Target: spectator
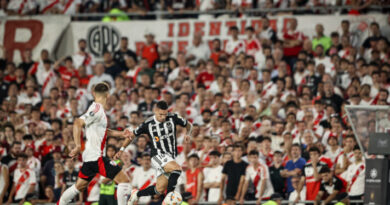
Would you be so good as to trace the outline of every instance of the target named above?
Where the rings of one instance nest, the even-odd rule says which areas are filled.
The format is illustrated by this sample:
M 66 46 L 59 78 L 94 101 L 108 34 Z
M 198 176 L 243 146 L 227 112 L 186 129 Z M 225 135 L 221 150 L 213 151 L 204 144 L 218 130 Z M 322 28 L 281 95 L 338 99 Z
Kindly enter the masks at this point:
M 210 56 L 210 52 L 208 44 L 202 40 L 202 34 L 200 33 L 195 33 L 193 38 L 192 45 L 189 45 L 186 50 L 187 52 L 186 56 L 189 65 L 196 65 L 201 60 L 206 61 Z
M 355 162 L 354 162 L 348 167 L 347 174 L 346 178 L 345 178 L 348 183 L 347 190 L 349 197 L 350 200 L 359 200 L 363 199 L 365 182 L 364 180 L 365 178 L 365 172 L 366 170 L 365 163 L 363 160 L 363 156 L 359 146 L 356 145 L 353 150 L 354 154 Z
M 134 176 L 138 176 L 132 179 L 132 185 L 134 188 L 143 189 L 147 187 L 152 184 L 156 183 L 157 177 L 159 176 L 155 176 L 155 171 L 156 170 L 151 167 L 151 157 L 149 153 L 144 151 L 142 155 L 140 155 L 142 158 L 141 163 L 141 167 L 137 167 L 132 174 Z M 150 201 L 151 197 L 149 196 L 147 197 L 141 197 L 140 200 L 141 203 L 146 203 Z
M 9 174 L 12 176 L 14 176 L 14 172 L 17 168 L 18 166 L 17 157 L 21 152 L 21 142 L 17 141 L 13 141 L 11 146 L 10 147 L 8 155 L 7 155 L 1 159 L 1 163 L 7 166 L 9 170 Z
M 0 190 L 3 190 L 0 193 L 0 202 L 3 202 L 5 198 L 8 188 L 10 184 L 10 179 L 8 167 L 0 162 Z M 0 160 L 2 159 L 2 155 L 0 155 Z
M 207 201 L 210 202 L 217 202 L 220 197 L 220 184 L 222 176 L 222 171 L 223 167 L 221 166 L 220 159 L 221 154 L 217 151 L 211 151 L 209 155 L 210 160 L 209 165 L 211 167 L 205 167 L 203 170 L 204 181 L 203 182 L 203 188 L 205 189 L 207 197 Z
M 284 51 L 284 55 L 286 56 L 288 64 L 291 66 L 294 64 L 294 58 L 296 58 L 303 45 L 303 41 L 307 38 L 302 32 L 296 30 L 298 25 L 297 20 L 294 18 L 290 20 L 288 28 L 283 34 L 283 38 L 284 42 L 283 43 Z
M 278 194 L 284 195 L 285 191 L 285 180 L 281 173 L 283 172 L 284 168 L 282 164 L 283 162 L 283 153 L 279 151 L 275 151 L 273 157 L 274 164 L 270 167 L 269 168 L 270 177 L 275 193 L 280 193 Z
M 33 0 L 13 0 L 9 2 L 7 6 L 8 15 L 31 15 L 36 14 L 38 4 Z
M 124 72 L 124 68 L 121 67 L 114 62 L 112 57 L 111 53 L 106 51 L 103 55 L 104 61 L 105 73 L 109 74 L 113 79 L 118 75 L 120 75 L 123 70 Z
M 260 52 L 261 50 L 261 46 L 260 42 L 254 34 L 255 31 L 253 27 L 249 27 L 245 28 L 245 30 L 247 35 L 247 39 L 243 42 L 245 42 L 245 53 L 248 55 L 255 56 L 257 52 Z
M 324 35 L 324 28 L 322 24 L 317 24 L 315 27 L 316 32 L 316 36 L 314 37 L 313 38 L 312 42 L 313 50 L 315 50 L 317 46 L 318 45 L 322 45 L 325 53 L 326 52 L 327 52 L 330 47 L 331 47 L 332 43 L 331 39 L 328 37 Z
M 237 55 L 238 54 L 245 51 L 245 43 L 238 38 L 239 32 L 239 30 L 237 26 L 233 26 L 229 28 L 228 35 L 231 35 L 231 37 L 225 45 L 226 45 L 224 51 L 230 55 L 233 54 Z
M 322 198 L 322 197 L 326 196 L 326 197 L 325 201 L 324 199 L 321 204 L 327 204 L 336 199 L 337 201 L 341 201 L 348 204 L 348 196 L 346 192 L 346 188 L 343 182 L 339 177 L 333 176 L 333 174 L 330 169 L 326 166 L 325 166 L 323 167 L 322 167 L 319 173 L 321 176 L 322 180 L 320 188 L 320 190 L 317 195 L 315 201 L 314 205 L 319 205 Z
M 7 203 L 12 203 L 10 202 L 19 203 L 24 203 L 24 202 L 29 200 L 33 195 L 35 191 L 36 177 L 34 171 L 29 169 L 27 165 L 27 159 L 28 159 L 27 155 L 23 154 L 19 154 L 17 157 L 18 168 L 15 170 L 12 189 L 9 195 Z
M 241 199 L 242 188 L 245 180 L 245 170 L 247 166 L 247 163 L 243 162 L 241 158 L 243 151 L 243 147 L 239 145 L 235 145 L 233 149 L 233 159 L 225 163 L 222 172 L 222 177 L 220 189 L 220 197 L 217 203 L 219 203 L 225 200 L 227 204 L 232 205 L 237 201 Z M 226 189 L 224 192 L 225 185 L 226 183 Z M 227 179 L 227 184 L 226 182 Z
M 162 73 L 164 77 L 165 76 L 169 76 L 167 75 L 172 71 L 170 67 L 169 68 L 170 63 L 172 60 L 175 61 L 174 59 L 170 57 L 171 51 L 167 44 L 162 44 L 158 49 L 159 58 L 154 62 L 153 67 L 156 71 Z
M 128 49 L 128 38 L 126 37 L 122 37 L 120 43 L 120 49 L 114 52 L 114 61 L 122 68 L 127 67 L 126 58 L 132 58 L 136 64 L 137 62 L 137 56 L 132 50 Z
M 306 191 L 306 200 L 315 200 L 318 193 L 320 189 L 321 181 L 321 177 L 319 173 L 319 172 L 322 168 L 323 167 L 327 166 L 325 162 L 320 161 L 321 152 L 320 151 L 317 147 L 313 147 L 309 152 L 310 156 L 310 160 L 305 164 L 303 171 L 303 175 L 301 178 L 298 189 L 297 190 L 297 196 L 296 201 L 300 201 L 300 193 L 302 190 L 304 184 L 306 184 L 306 189 L 311 191 Z
M 276 32 L 270 25 L 270 21 L 267 17 L 263 17 L 261 23 L 262 21 L 262 26 L 259 34 L 260 40 L 262 43 L 263 44 L 271 45 L 276 42 L 277 39 Z
M 78 43 L 79 49 L 79 51 L 75 54 L 72 57 L 74 64 L 76 69 L 79 69 L 80 66 L 84 66 L 86 69 L 88 75 L 91 75 L 93 72 L 94 67 L 96 63 L 94 58 L 93 55 L 92 55 L 86 51 L 87 47 L 87 43 L 85 39 L 80 39 Z
M 291 184 L 294 191 L 292 191 L 289 195 L 288 201 L 290 202 L 289 205 L 295 204 L 298 205 L 304 205 L 304 203 L 293 203 L 291 202 L 296 202 L 296 200 L 298 197 L 298 192 L 297 192 L 300 181 L 300 176 L 296 175 L 298 176 L 295 176 L 291 177 Z M 305 201 L 306 199 L 306 191 L 307 193 L 306 187 L 303 187 L 300 193 L 300 197 L 299 197 L 301 201 Z
M 109 75 L 105 73 L 105 68 L 103 64 L 101 63 L 97 63 L 95 67 L 95 75 L 90 79 L 87 90 L 88 90 L 90 93 L 94 85 L 100 82 L 107 81 L 111 88 L 115 85 L 113 78 Z
M 290 155 L 288 152 L 288 159 L 292 159 L 287 162 L 285 166 L 285 170 L 281 172 L 281 176 L 286 177 L 287 177 L 287 193 L 290 193 L 297 189 L 292 187 L 292 178 L 295 177 L 301 176 L 303 172 L 304 167 L 306 163 L 305 159 L 301 157 L 301 148 L 299 144 L 293 144 L 291 148 Z
M 190 192 L 193 198 L 190 202 L 195 203 L 199 203 L 203 194 L 202 189 L 204 176 L 202 171 L 199 167 L 199 162 L 200 158 L 197 154 L 193 154 L 188 157 L 188 164 L 189 166 L 185 173 L 185 190 L 186 192 Z
M 64 173 L 63 178 L 63 182 L 61 192 L 61 194 L 68 188 L 74 184 L 75 184 L 77 179 L 78 173 L 75 166 L 75 161 L 74 159 L 69 157 L 69 158 L 66 159 L 65 163 L 66 167 L 66 171 Z M 82 194 L 80 194 L 79 197 L 79 202 L 82 202 Z
M 43 186 L 48 185 L 55 186 L 55 173 L 54 166 L 56 162 L 60 162 L 62 161 L 61 156 L 61 149 L 58 147 L 54 149 L 52 153 L 52 159 L 48 161 L 43 165 L 43 169 L 42 171 L 43 175 L 41 175 L 40 182 Z
M 146 87 L 144 91 L 144 102 L 142 102 L 139 104 L 138 105 L 138 111 L 142 113 L 143 117 L 146 118 L 151 117 L 149 116 L 153 115 L 152 113 L 154 106 L 156 103 L 157 102 L 153 99 L 152 92 L 152 88 L 150 87 Z
M 246 169 L 245 178 L 245 182 L 243 186 L 240 201 L 241 204 L 243 204 L 244 200 L 245 193 L 247 192 L 249 184 L 249 180 L 250 181 L 254 184 L 257 202 L 256 203 L 260 204 L 262 200 L 265 200 L 270 199 L 271 195 L 274 193 L 274 189 L 272 185 L 270 176 L 269 171 L 267 165 L 260 162 L 259 159 L 259 152 L 252 150 L 248 155 L 248 160 L 250 164 Z
M 158 58 L 159 58 L 158 49 L 158 44 L 155 42 L 154 37 L 155 37 L 153 33 L 149 31 L 146 31 L 145 35 L 146 43 L 144 47 L 142 49 L 142 58 L 147 59 L 148 63 L 148 67 L 152 69 L 153 65 Z

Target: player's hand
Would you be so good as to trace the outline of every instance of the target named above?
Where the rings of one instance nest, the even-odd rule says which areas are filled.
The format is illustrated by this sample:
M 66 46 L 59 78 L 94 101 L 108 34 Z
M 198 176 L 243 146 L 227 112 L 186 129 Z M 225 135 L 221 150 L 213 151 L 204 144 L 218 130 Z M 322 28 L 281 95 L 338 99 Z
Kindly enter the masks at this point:
M 80 153 L 80 147 L 77 147 L 77 146 L 70 152 L 69 156 L 73 158 L 77 157 Z
M 125 129 L 122 133 L 123 137 L 126 138 L 130 138 L 131 136 L 131 132 L 127 129 Z
M 123 151 L 119 151 L 115 154 L 114 159 L 115 160 L 116 160 L 120 159 L 121 155 L 122 155 Z

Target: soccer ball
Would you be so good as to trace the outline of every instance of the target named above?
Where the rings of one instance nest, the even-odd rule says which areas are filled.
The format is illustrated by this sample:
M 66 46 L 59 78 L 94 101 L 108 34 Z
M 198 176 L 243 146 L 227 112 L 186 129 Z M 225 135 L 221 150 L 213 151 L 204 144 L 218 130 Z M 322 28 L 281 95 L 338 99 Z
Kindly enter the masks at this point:
M 175 191 L 171 192 L 169 192 L 166 196 L 163 202 L 163 205 L 180 205 L 182 202 L 182 198 L 181 194 Z

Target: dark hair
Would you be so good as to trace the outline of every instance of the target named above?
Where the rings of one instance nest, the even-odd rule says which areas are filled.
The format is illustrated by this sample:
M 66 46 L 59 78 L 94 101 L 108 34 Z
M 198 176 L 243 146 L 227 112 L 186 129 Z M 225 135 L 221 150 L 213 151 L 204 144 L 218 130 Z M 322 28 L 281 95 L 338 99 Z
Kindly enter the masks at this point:
M 110 148 L 114 150 L 116 153 L 117 151 L 117 147 L 111 144 L 107 145 L 107 146 L 106 150 L 110 149 Z
M 283 156 L 283 153 L 280 151 L 275 151 L 274 154 L 274 156 L 277 155 Z
M 360 151 L 360 147 L 357 145 L 355 145 L 353 149 L 353 151 L 358 150 Z
M 191 154 L 188 158 L 188 159 L 195 158 L 199 160 L 200 160 L 199 156 L 196 154 Z
M 140 113 L 137 111 L 133 111 L 129 114 L 131 115 L 136 114 L 139 118 Z
M 330 173 L 331 171 L 329 167 L 328 166 L 324 166 L 320 169 L 319 174 L 327 173 Z
M 24 135 L 23 138 L 23 140 L 33 140 L 33 136 L 31 135 Z
M 12 148 L 16 145 L 21 145 L 21 142 L 17 141 L 15 141 L 11 144 L 11 148 Z
M 215 156 L 220 157 L 221 155 L 221 153 L 217 151 L 213 150 L 215 151 L 211 151 L 209 154 L 209 156 Z
M 24 159 L 28 159 L 28 156 L 24 153 L 20 153 L 17 157 L 17 159 L 22 158 Z
M 301 149 L 301 145 L 297 143 L 294 143 L 294 145 L 293 143 L 291 147 L 299 147 L 297 148 Z
M 206 109 L 204 110 L 203 110 L 201 114 L 203 115 L 205 113 L 209 113 L 211 116 L 212 112 L 210 109 Z
M 84 42 L 84 43 L 88 42 L 84 39 L 79 39 L 78 43 Z
M 141 156 L 143 157 L 141 158 L 146 157 L 151 157 L 151 154 L 148 152 L 143 152 Z
M 251 26 L 249 26 L 245 28 L 246 31 L 250 31 L 254 32 L 254 28 Z
M 230 30 L 234 30 L 238 31 L 239 30 L 237 26 L 232 26 L 228 29 Z
M 309 153 L 312 152 L 317 152 L 318 154 L 322 154 L 321 153 L 318 147 L 312 147 L 309 149 Z
M 248 156 L 253 155 L 259 156 L 259 152 L 255 150 L 253 150 L 249 152 L 248 155 Z
M 167 110 L 168 108 L 168 104 L 164 101 L 159 101 L 158 103 L 157 101 L 156 107 L 163 110 Z
M 99 83 L 95 85 L 94 90 L 95 93 L 105 93 L 109 91 L 109 88 L 107 84 L 105 83 Z
M 270 142 L 272 142 L 271 138 L 266 136 L 264 136 L 260 139 L 262 139 L 261 142 L 261 143 L 268 140 Z

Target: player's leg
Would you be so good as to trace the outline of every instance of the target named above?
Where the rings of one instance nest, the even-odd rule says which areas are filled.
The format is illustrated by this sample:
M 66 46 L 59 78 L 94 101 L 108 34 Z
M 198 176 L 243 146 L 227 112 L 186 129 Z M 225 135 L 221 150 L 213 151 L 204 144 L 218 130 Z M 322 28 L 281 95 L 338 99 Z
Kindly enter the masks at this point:
M 159 195 L 164 193 L 167 187 L 168 183 L 168 177 L 163 174 L 157 178 L 156 185 L 154 185 L 150 186 L 145 189 L 141 190 L 140 190 L 137 194 L 138 199 L 139 197 L 146 196 Z
M 61 196 L 57 203 L 57 205 L 66 205 L 70 203 L 80 192 L 84 191 L 87 186 L 89 182 L 90 181 L 78 177 L 78 178 L 75 184 L 68 188 Z
M 129 196 L 131 192 L 131 188 L 132 188 L 129 180 L 125 173 L 122 171 L 119 172 L 119 173 L 115 175 L 114 181 L 118 184 L 117 191 L 117 204 L 120 205 L 125 205 Z
M 168 181 L 167 192 L 168 193 L 174 191 L 179 177 L 180 177 L 182 170 L 180 166 L 174 161 L 170 161 L 164 166 L 164 170 L 165 172 L 170 174 Z

